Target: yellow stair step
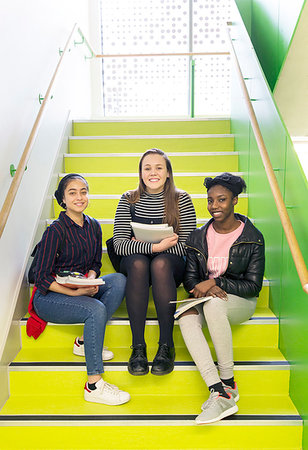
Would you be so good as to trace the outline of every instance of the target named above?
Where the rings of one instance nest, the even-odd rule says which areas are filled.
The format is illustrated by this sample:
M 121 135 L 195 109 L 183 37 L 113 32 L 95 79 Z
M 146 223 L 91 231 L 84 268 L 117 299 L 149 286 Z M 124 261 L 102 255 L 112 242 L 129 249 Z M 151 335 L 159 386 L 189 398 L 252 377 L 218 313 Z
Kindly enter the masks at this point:
M 226 119 L 187 119 L 183 120 L 137 120 L 131 121 L 121 120 L 113 121 L 109 120 L 97 121 L 93 120 L 89 121 L 73 121 L 73 132 L 75 136 L 91 136 L 114 135 L 146 135 L 169 134 L 173 135 L 178 134 L 203 134 L 207 133 L 216 134 L 225 134 L 230 133 L 230 120 Z
M 174 450 L 237 449 L 252 449 L 301 450 L 302 430 L 301 421 L 277 422 L 269 421 L 268 425 L 260 424 L 255 420 L 237 423 L 234 421 L 224 420 L 218 424 L 202 426 L 197 426 L 190 422 L 179 425 L 169 420 L 171 426 L 162 426 L 159 422 L 150 426 L 142 422 L 138 424 L 139 428 L 129 425 L 124 421 L 115 428 L 112 418 L 104 427 L 98 421 L 92 426 L 88 426 L 84 423 L 77 423 L 75 427 L 68 423 L 64 426 L 56 426 L 6 427 L 0 427 L 0 440 L 5 450 L 12 450 L 17 448 L 25 450 L 42 450 L 42 442 L 45 450 L 77 450 L 81 449 L 94 450 L 154 450 L 159 449 Z M 22 436 L 22 443 L 20 447 L 16 447 L 16 439 L 12 439 L 12 433 L 16 436 Z M 226 425 L 226 429 L 221 428 Z
M 265 347 L 277 347 L 278 343 L 278 321 L 274 319 L 260 319 L 256 320 L 251 320 L 239 325 L 232 325 L 233 341 L 233 346 L 242 348 Z M 71 347 L 75 337 L 82 335 L 83 325 L 79 324 L 74 325 L 48 324 L 45 330 L 36 341 L 32 338 L 28 338 L 25 330 L 26 326 L 21 327 L 23 349 L 33 347 L 42 346 L 48 348 L 63 346 Z M 128 320 L 111 320 L 107 325 L 105 341 L 106 345 L 112 347 L 125 347 L 129 349 L 131 342 L 131 330 Z M 159 329 L 157 320 L 148 320 L 145 330 L 145 336 L 148 346 L 156 348 L 159 337 Z M 185 348 L 180 329 L 176 321 L 173 334 L 176 349 L 180 347 Z M 210 340 L 207 328 L 204 328 L 205 336 Z
M 85 402 L 83 398 L 83 387 L 87 378 L 85 368 L 72 368 L 47 367 L 35 370 L 15 368 L 10 369 L 10 398 L 0 412 L 0 416 L 8 414 L 19 414 L 22 410 L 22 414 L 108 414 L 117 415 L 126 414 L 130 415 L 137 414 L 199 414 L 201 406 L 209 395 L 209 391 L 197 370 L 175 370 L 166 376 L 158 377 L 150 373 L 142 377 L 131 376 L 126 369 L 120 370 L 106 370 L 104 376 L 105 381 L 112 383 L 129 392 L 131 396 L 131 401 L 123 405 L 117 406 L 110 406 Z M 297 410 L 291 401 L 288 394 L 289 378 L 289 369 L 283 366 L 281 370 L 266 369 L 262 368 L 240 367 L 235 366 L 235 378 L 238 384 L 240 393 L 239 409 L 241 414 L 297 414 Z
M 89 205 L 87 208 L 86 213 L 94 217 L 114 218 L 117 206 L 119 202 L 120 195 L 103 195 L 89 195 Z M 191 195 L 194 206 L 198 217 L 202 217 L 209 218 L 210 216 L 207 210 L 206 205 L 206 194 L 194 194 Z M 242 194 L 239 196 L 239 200 L 235 210 L 241 214 L 247 215 L 248 209 L 248 198 L 246 194 Z M 59 206 L 56 200 L 54 198 L 54 210 L 55 216 L 56 218 L 63 209 Z
M 64 157 L 65 172 L 90 172 L 95 173 L 99 172 L 112 173 L 118 172 L 135 173 L 138 167 L 139 160 L 143 153 L 108 153 L 102 154 L 94 153 L 82 154 L 65 154 Z M 238 169 L 238 156 L 237 152 L 199 152 L 179 153 L 168 153 L 171 160 L 173 171 L 182 172 L 193 172 L 202 171 L 225 172 L 223 171 L 236 172 Z
M 167 136 L 163 135 L 141 136 L 102 136 L 80 137 L 69 137 L 69 153 L 119 153 L 130 152 L 134 153 L 138 152 L 142 153 L 148 149 L 153 148 L 157 148 L 161 149 L 168 154 L 172 152 L 216 152 L 233 151 L 234 147 L 234 137 L 230 135 L 203 135 L 171 135 Z
M 89 189 L 91 194 L 121 194 L 130 189 L 135 189 L 139 183 L 138 173 L 81 173 L 87 180 L 89 184 Z M 177 172 L 173 174 L 175 184 L 178 188 L 186 191 L 192 194 L 201 194 L 206 192 L 203 182 L 206 176 L 215 177 L 222 172 L 208 172 Z M 242 172 L 234 172 L 235 175 L 243 176 Z M 60 179 L 62 178 L 67 174 L 60 174 Z

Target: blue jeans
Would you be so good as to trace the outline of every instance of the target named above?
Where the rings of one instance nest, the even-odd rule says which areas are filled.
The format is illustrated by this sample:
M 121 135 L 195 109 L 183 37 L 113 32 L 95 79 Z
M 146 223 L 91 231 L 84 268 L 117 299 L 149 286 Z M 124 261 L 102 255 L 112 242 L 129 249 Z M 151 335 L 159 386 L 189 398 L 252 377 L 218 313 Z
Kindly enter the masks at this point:
M 42 295 L 39 291 L 36 291 L 33 301 L 34 309 L 39 317 L 48 322 L 65 324 L 84 323 L 84 335 L 85 355 L 88 375 L 93 375 L 100 374 L 104 372 L 102 357 L 102 353 L 105 330 L 107 322 L 120 305 L 124 297 L 126 282 L 126 278 L 123 274 L 117 273 L 112 273 L 101 278 L 105 281 L 105 285 L 99 286 L 99 292 L 92 297 L 84 296 L 79 296 L 75 297 L 49 291 L 46 295 Z

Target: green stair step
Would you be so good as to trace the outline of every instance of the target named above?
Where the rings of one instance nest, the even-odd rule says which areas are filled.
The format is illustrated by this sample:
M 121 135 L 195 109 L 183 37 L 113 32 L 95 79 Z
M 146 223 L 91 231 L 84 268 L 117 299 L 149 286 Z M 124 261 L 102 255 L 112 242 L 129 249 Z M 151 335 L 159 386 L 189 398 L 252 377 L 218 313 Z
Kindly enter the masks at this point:
M 157 136 L 154 135 L 150 136 L 104 136 L 82 137 L 69 137 L 69 149 L 70 153 L 117 153 L 130 152 L 134 153 L 138 152 L 142 153 L 148 149 L 153 148 L 158 148 L 167 153 L 174 152 L 212 152 L 217 151 L 221 152 L 234 150 L 234 137 L 229 135 L 179 135 L 167 136 L 163 135 Z
M 187 119 L 183 120 L 158 120 L 112 121 L 108 120 L 100 121 L 73 121 L 73 131 L 75 136 L 91 136 L 114 135 L 128 135 L 169 134 L 173 135 L 178 134 L 203 134 L 207 133 L 216 134 L 223 134 L 230 133 L 230 120 L 222 119 Z
M 113 219 L 115 215 L 117 206 L 119 202 L 121 195 L 89 195 L 89 205 L 86 211 L 88 215 L 95 217 L 111 218 Z M 202 217 L 209 218 L 210 216 L 207 209 L 206 202 L 206 194 L 192 194 L 191 196 L 196 212 L 197 217 Z M 236 206 L 235 211 L 241 214 L 247 215 L 248 211 L 248 199 L 247 194 L 240 194 L 238 203 Z M 54 212 L 56 218 L 63 209 L 59 206 L 56 200 L 54 198 Z
M 116 156 L 111 153 L 100 154 L 95 153 L 83 154 L 64 154 L 65 172 L 90 172 L 95 173 L 99 172 L 112 173 L 120 172 L 131 173 L 136 173 L 142 153 L 120 153 Z M 226 172 L 224 171 L 235 172 L 238 170 L 238 156 L 237 152 L 204 152 L 202 153 L 192 152 L 190 153 L 172 153 L 168 155 L 170 158 L 174 172 L 196 172 L 200 171 Z

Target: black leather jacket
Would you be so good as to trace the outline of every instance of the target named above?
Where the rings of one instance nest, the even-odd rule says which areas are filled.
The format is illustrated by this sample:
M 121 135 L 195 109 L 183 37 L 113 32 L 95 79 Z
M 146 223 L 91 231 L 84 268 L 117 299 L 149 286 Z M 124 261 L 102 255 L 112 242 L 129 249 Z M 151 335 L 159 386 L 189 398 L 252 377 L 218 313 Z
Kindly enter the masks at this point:
M 254 297 L 258 295 L 262 287 L 265 262 L 264 249 L 264 239 L 262 234 L 251 222 L 248 218 L 239 214 L 235 214 L 235 217 L 245 223 L 243 231 L 239 237 L 232 245 L 229 252 L 229 260 L 227 269 L 225 273 L 219 277 L 215 278 L 216 285 L 228 293 L 237 295 L 246 298 Z M 189 236 L 186 242 L 187 252 L 186 269 L 184 277 L 184 287 L 188 292 L 193 289 L 196 284 L 208 279 L 207 263 L 208 251 L 206 235 L 209 224 L 213 222 L 212 218 L 207 224 L 193 231 Z

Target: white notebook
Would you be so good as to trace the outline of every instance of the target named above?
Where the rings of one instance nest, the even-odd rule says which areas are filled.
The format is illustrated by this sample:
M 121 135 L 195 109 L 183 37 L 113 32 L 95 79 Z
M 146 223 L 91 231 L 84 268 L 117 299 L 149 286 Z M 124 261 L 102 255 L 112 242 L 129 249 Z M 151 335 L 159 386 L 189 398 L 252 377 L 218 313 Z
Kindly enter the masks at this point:
M 168 224 L 146 224 L 131 222 L 131 225 L 136 239 L 144 242 L 155 243 L 159 243 L 163 239 L 171 236 L 174 232 L 172 226 L 168 226 Z

